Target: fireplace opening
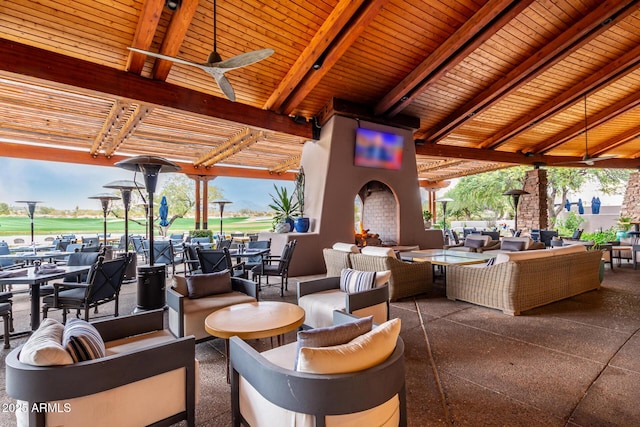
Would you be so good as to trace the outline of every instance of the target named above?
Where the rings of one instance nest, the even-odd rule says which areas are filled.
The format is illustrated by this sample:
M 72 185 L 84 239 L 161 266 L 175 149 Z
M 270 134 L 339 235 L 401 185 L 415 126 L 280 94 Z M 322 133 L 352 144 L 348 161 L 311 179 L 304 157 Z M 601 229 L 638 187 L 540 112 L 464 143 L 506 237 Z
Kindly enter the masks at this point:
M 397 239 L 398 234 L 397 203 L 395 195 L 391 189 L 383 183 L 378 181 L 370 181 L 361 188 L 355 198 L 354 205 L 355 243 L 359 246 L 393 246 L 398 244 Z

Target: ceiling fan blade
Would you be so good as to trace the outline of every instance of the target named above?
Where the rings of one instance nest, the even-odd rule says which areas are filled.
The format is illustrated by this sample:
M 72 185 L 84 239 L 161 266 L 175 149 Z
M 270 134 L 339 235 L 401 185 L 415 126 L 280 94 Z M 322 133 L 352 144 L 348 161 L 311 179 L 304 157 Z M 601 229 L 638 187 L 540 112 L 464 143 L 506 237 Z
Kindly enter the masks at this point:
M 182 64 L 184 65 L 195 66 L 199 68 L 203 68 L 206 67 L 202 64 L 197 63 L 165 55 L 144 50 L 131 47 L 128 47 L 129 50 L 139 53 L 146 54 L 146 55 Z
M 267 48 L 238 55 L 220 62 L 211 64 L 206 64 L 213 67 L 220 68 L 229 69 L 227 70 L 243 67 L 260 61 L 270 56 L 274 53 L 274 50 L 270 48 Z
M 221 72 L 216 74 L 212 74 L 215 78 L 217 83 L 221 90 L 230 101 L 235 102 L 236 98 L 235 97 L 235 93 L 228 79 Z

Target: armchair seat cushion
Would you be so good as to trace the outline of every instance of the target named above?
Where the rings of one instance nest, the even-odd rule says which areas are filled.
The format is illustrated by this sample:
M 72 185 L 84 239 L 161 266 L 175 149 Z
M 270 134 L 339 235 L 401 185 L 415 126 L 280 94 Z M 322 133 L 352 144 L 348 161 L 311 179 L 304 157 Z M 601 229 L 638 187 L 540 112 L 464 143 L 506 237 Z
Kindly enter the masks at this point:
M 135 351 L 148 347 L 166 343 L 175 340 L 175 338 L 170 331 L 162 329 L 164 330 L 155 331 L 110 341 L 105 343 L 106 353 L 107 356 Z
M 313 328 L 326 327 L 333 325 L 333 310 L 346 311 L 346 305 L 345 292 L 338 289 L 330 289 L 303 296 L 299 298 L 298 305 L 305 310 L 305 325 Z M 352 314 L 359 317 L 373 316 L 374 322 L 381 323 L 387 320 L 387 307 L 385 303 L 380 303 L 375 305 L 357 310 L 354 310 Z

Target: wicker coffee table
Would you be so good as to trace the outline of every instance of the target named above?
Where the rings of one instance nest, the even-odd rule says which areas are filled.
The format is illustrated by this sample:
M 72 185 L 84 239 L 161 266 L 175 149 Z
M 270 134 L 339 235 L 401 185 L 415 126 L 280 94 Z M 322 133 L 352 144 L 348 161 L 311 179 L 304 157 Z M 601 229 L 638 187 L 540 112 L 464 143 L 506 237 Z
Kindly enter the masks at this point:
M 279 345 L 283 343 L 284 333 L 295 330 L 304 323 L 305 313 L 302 308 L 294 304 L 275 301 L 259 301 L 250 303 L 237 304 L 217 310 L 205 318 L 205 330 L 213 336 L 225 339 L 225 350 L 227 361 L 227 381 L 229 368 L 228 339 L 232 336 L 237 336 L 243 340 L 276 337 Z

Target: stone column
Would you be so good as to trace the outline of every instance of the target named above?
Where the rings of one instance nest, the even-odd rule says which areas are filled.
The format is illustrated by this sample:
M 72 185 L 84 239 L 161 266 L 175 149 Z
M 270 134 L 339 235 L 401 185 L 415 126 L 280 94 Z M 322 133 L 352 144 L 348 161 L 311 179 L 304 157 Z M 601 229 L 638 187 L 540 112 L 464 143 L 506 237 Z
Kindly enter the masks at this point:
M 523 190 L 527 191 L 529 194 L 521 196 L 518 211 L 518 223 L 521 228 L 530 230 L 533 229 L 546 229 L 548 225 L 547 194 L 547 170 L 537 168 L 526 172 Z
M 640 172 L 635 172 L 630 174 L 627 186 L 621 207 L 620 216 L 625 217 L 630 217 L 633 222 L 640 222 Z

